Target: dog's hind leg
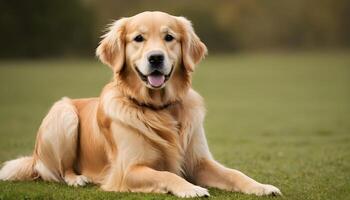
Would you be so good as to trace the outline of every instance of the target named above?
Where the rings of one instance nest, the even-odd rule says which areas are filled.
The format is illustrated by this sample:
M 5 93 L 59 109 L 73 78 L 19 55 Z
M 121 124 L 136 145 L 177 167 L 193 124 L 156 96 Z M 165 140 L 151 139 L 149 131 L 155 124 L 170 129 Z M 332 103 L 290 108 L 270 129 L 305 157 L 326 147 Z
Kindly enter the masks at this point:
M 63 99 L 55 103 L 41 124 L 37 138 L 34 156 L 36 159 L 35 169 L 36 171 L 42 179 L 50 181 L 65 181 L 68 185 L 79 186 L 83 186 L 88 182 L 88 178 L 77 174 L 74 170 L 74 164 L 77 154 L 79 118 L 75 107 L 69 98 L 63 98 Z

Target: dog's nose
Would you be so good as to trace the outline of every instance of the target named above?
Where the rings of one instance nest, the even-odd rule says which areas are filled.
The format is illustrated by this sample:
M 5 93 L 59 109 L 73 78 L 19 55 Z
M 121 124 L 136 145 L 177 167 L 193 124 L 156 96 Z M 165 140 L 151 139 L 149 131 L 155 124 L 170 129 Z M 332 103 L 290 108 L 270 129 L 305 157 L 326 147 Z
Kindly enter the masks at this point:
M 148 60 L 151 65 L 151 66 L 156 67 L 161 67 L 163 63 L 164 59 L 164 55 L 163 54 L 158 52 L 159 53 L 154 53 L 149 56 L 148 59 Z

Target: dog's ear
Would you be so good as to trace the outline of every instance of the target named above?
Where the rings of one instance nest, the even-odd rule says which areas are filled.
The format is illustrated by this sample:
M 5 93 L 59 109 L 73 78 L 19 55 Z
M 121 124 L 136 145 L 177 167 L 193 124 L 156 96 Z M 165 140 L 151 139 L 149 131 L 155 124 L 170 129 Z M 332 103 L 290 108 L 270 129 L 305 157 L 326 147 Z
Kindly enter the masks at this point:
M 101 37 L 102 39 L 98 46 L 96 50 L 96 56 L 105 64 L 112 68 L 114 72 L 119 72 L 122 68 L 124 64 L 125 60 L 125 27 L 127 20 L 127 18 L 123 18 L 116 21 L 109 26 L 107 30 L 107 33 L 105 34 Z
M 207 48 L 205 45 L 199 38 L 195 33 L 191 23 L 190 21 L 183 17 L 177 17 L 177 20 L 180 26 L 180 29 L 182 33 L 181 43 L 182 47 L 182 54 L 183 64 L 186 69 L 191 72 L 195 70 L 195 65 L 199 63 L 204 57 L 207 53 Z

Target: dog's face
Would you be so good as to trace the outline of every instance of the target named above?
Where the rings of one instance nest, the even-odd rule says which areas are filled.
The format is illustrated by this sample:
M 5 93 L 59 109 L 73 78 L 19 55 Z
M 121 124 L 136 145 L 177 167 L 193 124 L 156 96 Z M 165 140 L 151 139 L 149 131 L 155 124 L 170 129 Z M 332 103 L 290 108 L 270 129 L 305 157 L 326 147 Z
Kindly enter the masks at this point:
M 102 62 L 110 66 L 116 74 L 122 74 L 125 79 L 129 80 L 129 85 L 134 83 L 136 89 L 141 90 L 140 85 L 151 90 L 159 90 L 173 87 L 172 92 L 174 92 L 174 85 L 179 84 L 184 73 L 189 73 L 193 71 L 196 64 L 203 58 L 207 51 L 206 47 L 194 32 L 191 24 L 186 18 L 172 16 L 162 12 L 144 12 L 132 17 L 120 19 L 111 25 L 108 33 L 103 36 L 103 39 L 97 49 L 96 53 Z M 176 79 L 177 84 L 173 79 Z
M 180 31 L 177 25 L 175 18 L 163 13 L 144 14 L 144 13 L 131 18 L 126 26 L 125 38 L 126 42 L 125 57 L 127 65 L 132 67 L 146 86 L 152 89 L 158 89 L 164 87 L 166 82 L 169 80 L 175 67 L 179 66 L 179 62 L 181 62 L 181 54 Z

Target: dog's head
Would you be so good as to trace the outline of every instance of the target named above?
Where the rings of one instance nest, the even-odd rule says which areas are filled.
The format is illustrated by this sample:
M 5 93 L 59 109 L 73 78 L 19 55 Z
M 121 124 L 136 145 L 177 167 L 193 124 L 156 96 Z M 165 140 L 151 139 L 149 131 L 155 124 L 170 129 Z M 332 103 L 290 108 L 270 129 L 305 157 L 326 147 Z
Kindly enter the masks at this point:
M 105 34 L 97 49 L 96 53 L 102 62 L 110 66 L 114 71 L 116 80 L 123 81 L 123 87 L 127 87 L 128 95 L 145 103 L 156 103 L 154 99 L 158 99 L 160 104 L 169 101 L 177 99 L 180 94 L 180 90 L 185 90 L 190 84 L 190 74 L 194 69 L 196 64 L 203 58 L 207 51 L 206 47 L 194 32 L 191 23 L 183 17 L 175 17 L 162 12 L 144 12 L 129 18 L 123 18 L 115 22 L 109 27 L 109 31 Z

